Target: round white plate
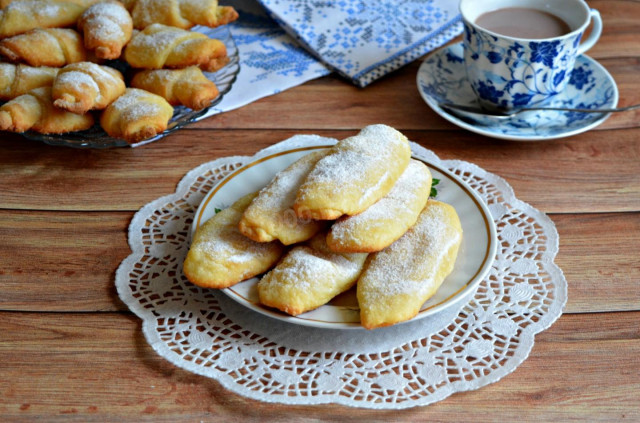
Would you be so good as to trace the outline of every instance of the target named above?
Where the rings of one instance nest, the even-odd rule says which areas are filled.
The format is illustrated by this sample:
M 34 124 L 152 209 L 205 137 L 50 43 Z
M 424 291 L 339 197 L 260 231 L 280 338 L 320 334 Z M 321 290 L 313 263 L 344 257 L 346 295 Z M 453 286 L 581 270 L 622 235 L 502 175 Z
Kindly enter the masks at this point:
M 466 75 L 462 42 L 444 47 L 427 57 L 420 66 L 417 76 L 418 89 L 425 102 L 438 114 L 455 125 L 479 134 L 500 139 L 519 141 L 536 141 L 553 139 L 575 135 L 594 128 L 602 123 L 609 117 L 610 113 L 585 113 L 554 111 L 534 111 L 522 113 L 506 120 L 489 117 L 472 117 L 463 113 L 453 114 L 441 108 L 438 104 L 447 103 L 475 106 L 479 107 Z M 571 78 L 565 90 L 554 97 L 548 106 L 553 107 L 582 108 L 615 108 L 618 102 L 618 91 L 615 81 L 602 65 L 590 57 L 583 55 L 577 58 Z
M 414 319 L 424 318 L 457 303 L 472 293 L 489 270 L 496 253 L 497 241 L 495 227 L 489 211 L 479 196 L 457 177 L 445 169 L 425 161 L 431 172 L 434 179 L 439 179 L 437 200 L 453 205 L 459 215 L 463 229 L 463 239 L 453 272 L 447 277 L 436 294 L 423 305 L 420 312 Z M 324 145 L 287 150 L 261 158 L 238 169 L 224 179 L 205 196 L 195 215 L 192 233 L 218 211 L 231 205 L 242 196 L 257 191 L 267 185 L 277 173 L 287 167 L 296 160 L 317 149 L 331 147 Z M 292 323 L 325 328 L 340 329 L 361 328 L 357 300 L 353 289 L 335 298 L 329 303 L 314 310 L 294 317 L 271 308 L 266 307 L 259 303 L 256 287 L 259 278 L 251 278 L 222 291 L 239 303 L 262 314 Z

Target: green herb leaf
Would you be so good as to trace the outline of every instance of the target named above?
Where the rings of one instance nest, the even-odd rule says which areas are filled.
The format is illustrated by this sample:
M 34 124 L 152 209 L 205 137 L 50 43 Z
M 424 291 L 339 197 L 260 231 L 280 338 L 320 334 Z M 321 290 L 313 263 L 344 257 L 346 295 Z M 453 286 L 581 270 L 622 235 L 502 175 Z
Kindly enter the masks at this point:
M 438 194 L 437 188 L 434 187 L 439 184 L 440 180 L 441 179 L 433 178 L 431 187 L 430 196 L 431 197 L 435 198 Z
M 220 213 L 218 212 L 222 211 L 222 209 L 216 208 L 214 208 L 214 210 L 215 214 Z

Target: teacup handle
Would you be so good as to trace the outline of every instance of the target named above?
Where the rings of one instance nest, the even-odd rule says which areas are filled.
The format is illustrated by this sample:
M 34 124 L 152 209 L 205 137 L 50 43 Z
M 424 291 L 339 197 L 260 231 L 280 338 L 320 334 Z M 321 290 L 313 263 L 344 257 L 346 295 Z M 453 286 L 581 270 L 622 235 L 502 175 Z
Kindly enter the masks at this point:
M 592 47 L 593 47 L 600 37 L 602 30 L 602 20 L 600 15 L 598 11 L 594 9 L 590 9 L 590 15 L 592 19 L 593 26 L 591 32 L 586 40 L 583 41 L 578 48 L 577 55 L 580 55 L 584 53 Z

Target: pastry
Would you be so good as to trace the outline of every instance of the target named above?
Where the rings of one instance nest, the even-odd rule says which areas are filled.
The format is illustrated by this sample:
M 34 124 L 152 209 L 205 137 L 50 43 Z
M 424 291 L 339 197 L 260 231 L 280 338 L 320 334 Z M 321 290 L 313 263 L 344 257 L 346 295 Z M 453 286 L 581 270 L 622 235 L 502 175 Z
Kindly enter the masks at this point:
M 319 150 L 311 153 L 301 158 L 279 173 L 275 177 L 266 187 L 262 189 L 245 212 L 239 224 L 240 231 L 249 238 L 261 242 L 267 242 L 276 239 L 280 240 L 283 244 L 288 245 L 304 241 L 310 239 L 325 226 L 325 222 L 308 219 L 301 219 L 297 217 L 292 208 L 298 188 L 304 179 L 318 161 L 327 154 L 328 150 Z
M 207 288 L 225 288 L 269 270 L 280 259 L 285 249 L 279 242 L 265 243 L 257 243 L 245 237 L 238 231 L 237 224 L 244 211 L 256 194 L 254 193 L 243 197 L 237 201 L 230 207 L 219 212 L 197 229 L 183 266 L 183 272 L 192 283 Z
M 210 105 L 213 100 L 217 97 L 219 93 L 215 84 L 207 78 L 197 66 L 191 66 L 187 68 L 171 70 L 165 69 L 141 71 L 135 74 L 130 83 L 131 87 L 140 88 L 161 96 L 167 100 L 171 105 L 183 105 L 194 110 L 200 110 Z
M 214 72 L 229 62 L 225 46 L 221 41 L 209 38 L 203 34 L 158 24 L 153 24 L 133 36 L 126 48 L 124 54 L 124 59 L 134 68 L 152 69 L 171 68 L 183 68 L 194 65 L 198 66 L 205 71 Z
M 431 174 L 428 168 L 422 162 L 412 159 L 407 167 L 389 193 L 360 214 L 345 217 L 340 219 L 332 225 L 326 242 L 332 250 L 338 252 L 374 252 L 382 250 L 399 238 L 414 224 L 429 198 L 431 185 Z
M 86 54 L 81 36 L 73 29 L 49 28 L 47 29 L 35 29 L 23 34 L 0 40 L 0 54 L 13 62 L 22 62 L 34 66 L 42 66 L 61 67 L 68 64 L 86 60 Z
M 335 219 L 343 215 L 353 215 L 362 212 L 389 192 L 408 164 L 411 153 L 407 137 L 389 126 L 379 124 L 365 127 L 357 135 L 344 139 L 331 148 L 329 154 L 320 160 L 309 174 L 299 189 L 294 205 L 294 210 L 299 217 L 326 220 Z
M 20 64 L 0 63 L 0 100 L 9 100 L 26 93 L 35 88 L 47 86 L 51 86 L 59 70 L 58 68 L 46 67 L 33 67 Z
M 61 0 L 14 0 L 0 11 L 0 38 L 10 37 L 15 35 L 24 33 L 37 28 L 48 28 L 74 26 L 76 22 L 84 10 L 84 7 L 73 2 Z
M 26 94 L 19 96 L 0 106 L 0 130 L 6 130 L 14 132 L 23 132 L 29 130 L 45 134 L 62 133 L 89 129 L 95 121 L 91 115 L 79 115 L 55 107 L 51 99 L 51 87 L 39 87 Z
M 95 51 L 95 56 L 101 59 L 115 59 L 119 58 L 124 47 L 128 43 L 132 36 L 133 25 L 131 16 L 121 3 L 114 1 L 110 1 L 95 4 L 88 8 L 80 17 L 78 21 L 78 29 L 83 35 L 85 49 Z
M 127 88 L 124 94 L 118 98 L 105 109 L 100 118 L 100 124 L 108 135 L 115 138 L 121 138 L 131 143 L 137 142 L 154 136 L 166 130 L 173 113 L 173 108 L 161 97 L 143 90 L 132 88 Z
M 267 306 L 276 308 L 286 313 L 294 316 L 314 309 L 326 303 L 339 294 L 349 289 L 355 284 L 368 254 L 358 253 L 348 253 L 344 254 L 331 252 L 326 245 L 326 233 L 321 232 L 305 244 L 293 247 L 277 265 L 259 281 L 257 286 L 260 302 Z
M 104 1 L 106 0 L 66 0 L 67 1 L 65 2 L 72 3 L 79 5 L 84 7 L 82 8 L 86 8 L 93 4 Z M 5 8 L 10 4 L 16 2 L 23 1 L 25 0 L 0 0 L 0 9 L 4 9 Z M 42 1 L 48 1 L 46 0 L 39 0 Z
M 455 209 L 450 205 L 430 199 L 414 225 L 399 239 L 384 250 L 370 255 L 363 271 L 357 283 L 357 296 L 360 309 L 361 324 L 368 329 L 392 325 L 412 318 L 417 315 L 421 307 L 438 289 L 446 277 L 453 269 L 457 254 L 462 238 L 461 224 Z
M 90 110 L 102 110 L 124 93 L 126 87 L 122 76 L 120 72 L 112 68 L 88 62 L 80 62 L 65 66 L 60 70 L 52 86 L 52 95 L 55 106 L 75 113 L 85 113 Z
M 143 29 L 152 24 L 157 23 L 180 28 L 188 29 L 196 25 L 215 27 L 235 21 L 238 17 L 237 13 L 231 6 L 219 6 L 217 0 L 124 0 L 125 5 L 131 13 L 136 29 Z

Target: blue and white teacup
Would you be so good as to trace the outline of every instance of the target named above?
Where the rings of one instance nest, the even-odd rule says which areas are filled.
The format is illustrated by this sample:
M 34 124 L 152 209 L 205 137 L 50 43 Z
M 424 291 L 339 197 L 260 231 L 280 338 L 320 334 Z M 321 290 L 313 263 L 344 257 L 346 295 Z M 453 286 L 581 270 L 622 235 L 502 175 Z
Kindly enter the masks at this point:
M 584 0 L 461 0 L 460 7 L 464 25 L 464 57 L 468 78 L 480 104 L 487 109 L 512 110 L 534 105 L 539 106 L 545 104 L 564 89 L 570 79 L 576 57 L 591 48 L 599 39 L 602 29 L 602 21 L 599 12 L 589 8 Z M 495 10 L 514 7 L 538 9 L 552 14 L 566 22 L 570 29 L 568 33 L 557 37 L 540 39 L 526 39 L 502 35 L 478 26 L 475 22 L 483 14 Z M 588 37 L 582 42 L 583 34 L 590 24 L 593 20 L 593 27 Z

